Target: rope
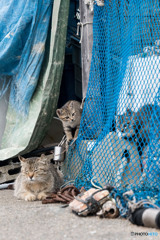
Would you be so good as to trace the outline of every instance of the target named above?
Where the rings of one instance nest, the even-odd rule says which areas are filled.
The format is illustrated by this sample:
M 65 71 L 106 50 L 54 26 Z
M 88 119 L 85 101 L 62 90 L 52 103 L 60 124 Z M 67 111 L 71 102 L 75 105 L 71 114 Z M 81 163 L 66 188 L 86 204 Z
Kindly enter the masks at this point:
M 64 135 L 61 141 L 58 145 L 58 147 L 60 147 L 65 143 L 66 139 L 67 139 L 65 135 Z M 68 148 L 65 149 L 65 150 L 58 154 L 55 154 L 54 157 L 59 156 L 62 154 L 65 154 L 63 153 L 67 152 Z M 77 139 L 76 137 L 69 146 L 69 147 L 73 145 Z
M 95 184 L 93 181 L 95 178 L 92 178 L 91 181 L 92 186 L 98 189 L 103 189 L 102 184 L 101 185 L 100 183 L 101 187 Z
M 122 194 L 123 199 L 123 200 L 121 200 L 120 197 L 121 194 L 120 194 L 116 197 L 116 201 L 119 209 L 121 213 L 121 217 L 122 216 L 126 217 L 124 216 L 130 217 L 131 213 L 132 213 L 137 209 L 142 208 L 140 207 L 144 207 L 145 204 L 149 205 L 157 209 L 160 209 L 158 206 L 147 199 L 139 200 L 141 201 L 136 202 L 136 198 L 133 191 L 131 190 L 129 191 L 128 191 Z M 132 196 L 133 200 L 130 200 L 128 196 Z M 126 207 L 123 206 L 122 202 L 124 199 L 124 202 Z
M 62 139 L 58 145 L 58 146 L 62 146 L 66 140 L 66 138 L 65 134 L 62 138 Z
M 69 181 L 68 181 L 61 186 L 60 189 L 60 190 L 65 187 L 67 186 L 75 183 L 75 180 L 71 180 Z
M 81 22 L 77 23 L 77 31 L 76 35 L 78 36 L 80 31 L 81 34 L 80 33 L 81 37 L 79 43 L 82 43 L 83 36 L 84 32 L 83 34 L 84 28 L 83 30 L 84 26 L 84 25 L 91 24 L 93 24 L 93 22 L 88 22 L 84 23 Z M 80 29 L 81 29 L 82 30 L 80 30 Z

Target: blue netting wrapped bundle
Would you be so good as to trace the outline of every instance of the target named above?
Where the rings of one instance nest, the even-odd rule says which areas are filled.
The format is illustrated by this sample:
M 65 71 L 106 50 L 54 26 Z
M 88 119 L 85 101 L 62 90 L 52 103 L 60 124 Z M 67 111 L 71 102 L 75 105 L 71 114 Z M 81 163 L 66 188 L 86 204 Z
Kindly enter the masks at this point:
M 160 175 L 160 100 L 159 96 L 160 90 L 160 27 L 159 23 L 160 19 L 160 5 L 158 0 L 106 0 L 101 8 L 95 4 L 94 11 L 93 34 L 93 45 L 90 75 L 87 94 L 83 111 L 78 139 L 77 139 L 75 148 L 70 147 L 65 166 L 66 176 L 70 179 L 75 179 L 78 187 L 84 186 L 88 189 L 91 185 L 91 179 L 102 185 L 110 184 L 120 191 L 124 192 L 133 189 L 138 199 L 147 198 L 158 200 L 160 187 L 159 179 Z

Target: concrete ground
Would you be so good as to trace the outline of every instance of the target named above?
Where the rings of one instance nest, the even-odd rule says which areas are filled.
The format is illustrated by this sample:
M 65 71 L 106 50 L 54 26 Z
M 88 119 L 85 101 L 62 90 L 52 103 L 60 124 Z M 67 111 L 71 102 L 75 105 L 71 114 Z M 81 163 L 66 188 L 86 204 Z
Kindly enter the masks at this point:
M 69 208 L 61 208 L 62 204 L 47 204 L 45 205 L 38 201 L 34 202 L 28 202 L 17 200 L 13 195 L 13 190 L 0 190 L 0 240 L 139 240 L 137 239 L 146 240 L 156 240 L 160 239 L 160 231 L 156 229 L 141 227 L 136 226 L 132 224 L 127 220 L 123 219 L 101 219 L 95 216 L 89 217 L 79 217 L 72 213 Z M 141 234 L 150 234 L 157 233 L 159 236 L 134 236 L 136 233 Z

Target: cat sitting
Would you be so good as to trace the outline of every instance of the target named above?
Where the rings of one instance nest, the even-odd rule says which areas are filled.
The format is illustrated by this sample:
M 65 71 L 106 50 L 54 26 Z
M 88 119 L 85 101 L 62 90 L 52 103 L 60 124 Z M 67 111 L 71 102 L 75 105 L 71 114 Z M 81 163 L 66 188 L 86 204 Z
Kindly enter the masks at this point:
M 47 157 L 43 153 L 40 157 L 26 158 L 26 159 L 20 156 L 19 155 L 19 159 L 21 163 L 21 171 L 14 183 L 14 196 L 18 198 L 23 200 L 28 201 L 42 200 L 46 198 L 49 193 L 58 191 L 63 182 L 63 178 L 61 173 L 57 171 L 57 170 Z
M 120 136 L 131 141 L 136 142 L 140 155 L 142 155 L 142 150 L 149 142 L 151 137 L 150 135 L 152 134 L 160 136 L 160 130 L 159 132 L 160 122 L 160 108 L 151 104 L 147 104 L 149 105 L 145 105 L 142 107 L 136 112 L 134 112 L 129 109 L 127 109 L 126 113 L 122 115 L 117 116 L 116 121 L 116 128 L 119 136 Z
M 82 111 L 81 103 L 75 100 L 70 100 L 61 108 L 56 110 L 57 115 L 61 121 L 63 126 L 64 131 L 67 139 L 67 143 L 69 143 L 72 139 L 76 139 L 78 135 L 80 124 L 81 117 Z

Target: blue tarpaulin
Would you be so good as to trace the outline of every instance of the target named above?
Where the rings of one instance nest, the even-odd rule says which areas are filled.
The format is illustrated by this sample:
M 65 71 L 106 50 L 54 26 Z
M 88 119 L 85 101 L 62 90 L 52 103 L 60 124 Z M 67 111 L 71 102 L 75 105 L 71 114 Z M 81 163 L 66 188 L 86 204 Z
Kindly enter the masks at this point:
M 36 87 L 39 75 L 44 54 L 46 38 L 52 10 L 52 6 L 53 0 L 1 0 L 0 3 L 0 72 L 0 81 L 3 82 L 2 87 L 0 91 L 0 96 L 4 95 L 10 83 L 10 98 L 9 102 L 12 107 L 22 113 L 27 113 L 29 104 L 32 96 Z
M 34 38 L 31 45 L 28 44 L 30 48 L 36 50 L 35 56 L 31 54 L 35 51 L 25 48 L 28 58 L 26 63 L 26 56 L 24 53 L 22 60 L 25 58 L 25 72 L 21 82 L 20 78 L 14 79 L 11 75 L 12 81 L 10 82 L 16 84 L 19 79 L 18 85 L 22 88 L 18 88 L 15 96 L 17 96 L 20 90 L 24 93 L 30 93 L 30 89 L 23 89 L 23 85 L 28 83 L 30 84 L 34 75 L 34 68 L 37 72 L 40 70 L 40 75 L 36 79 L 38 82 L 28 108 L 28 115 L 24 116 L 16 113 L 19 106 L 23 108 L 23 104 L 26 97 L 22 95 L 22 103 L 14 104 L 15 108 L 10 104 L 6 110 L 4 108 L 5 103 L 7 103 L 8 99 L 9 88 L 4 97 L 0 99 L 0 161 L 2 161 L 11 158 L 20 154 L 22 155 L 31 151 L 42 145 L 41 145 L 46 133 L 55 113 L 60 90 L 61 80 L 63 71 L 65 51 L 66 39 L 66 34 L 68 19 L 69 6 L 70 0 L 54 0 L 53 7 L 46 1 L 42 1 L 42 3 L 36 0 L 38 8 L 39 9 L 45 8 L 46 12 L 44 11 L 39 12 L 35 18 L 40 18 L 36 20 L 38 25 L 42 17 L 42 21 L 38 29 L 36 24 L 35 28 L 36 33 L 32 31 Z M 45 38 L 47 34 L 47 20 L 49 24 L 50 7 L 52 8 L 51 19 L 48 30 L 48 34 L 45 45 L 45 52 L 44 56 L 38 51 L 42 48 L 36 47 L 36 42 L 40 43 L 45 42 Z M 18 66 L 17 75 L 22 74 L 21 66 Z M 3 176 L 6 174 L 2 174 L 2 177 L 0 174 L 0 182 L 4 181 Z M 43 62 L 41 68 L 39 62 L 43 57 Z M 36 2 L 29 0 L 27 6 L 30 7 L 29 2 Z M 29 80 L 27 74 L 32 75 Z M 24 103 L 26 107 L 29 101 Z M 27 37 L 25 41 L 28 41 Z M 33 6 L 34 11 L 36 11 Z

